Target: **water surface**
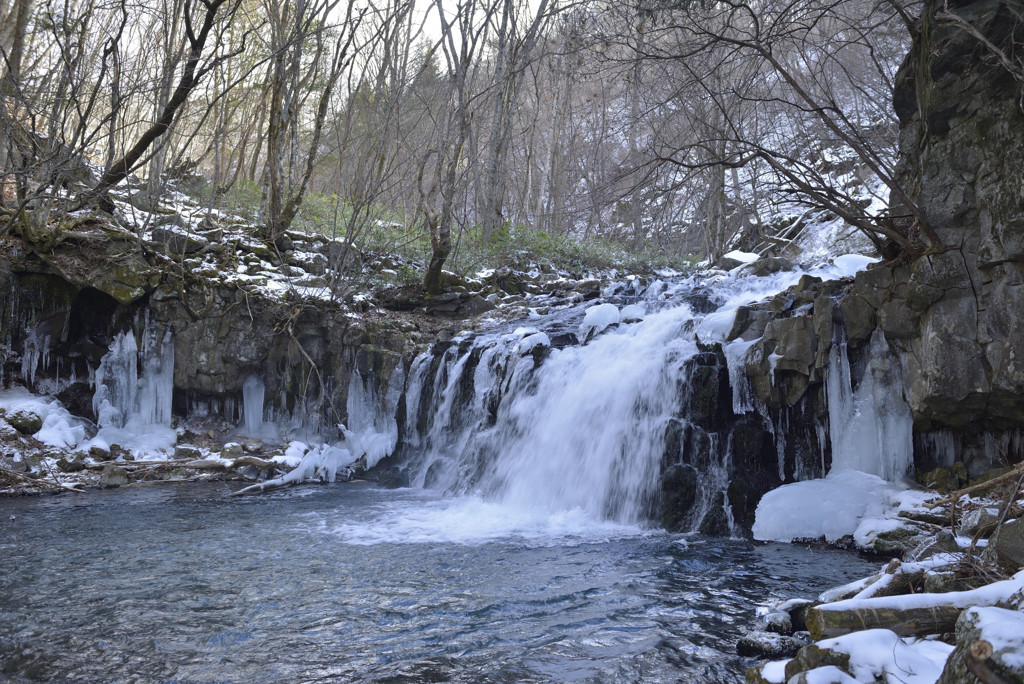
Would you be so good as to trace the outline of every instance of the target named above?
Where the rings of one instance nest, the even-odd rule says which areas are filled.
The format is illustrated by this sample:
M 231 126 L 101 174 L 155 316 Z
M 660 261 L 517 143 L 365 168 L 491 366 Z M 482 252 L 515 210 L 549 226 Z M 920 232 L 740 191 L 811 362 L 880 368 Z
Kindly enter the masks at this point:
M 757 606 L 773 598 L 805 596 L 875 570 L 879 562 L 844 552 L 722 539 L 702 539 L 589 520 L 581 511 L 519 511 L 470 497 L 442 498 L 421 490 L 381 490 L 366 482 L 297 488 L 261 496 L 228 499 L 228 485 L 160 485 L 48 498 L 0 500 L 0 679 L 117 681 L 572 682 L 737 682 L 751 661 L 734 655 L 735 640 L 750 626 Z

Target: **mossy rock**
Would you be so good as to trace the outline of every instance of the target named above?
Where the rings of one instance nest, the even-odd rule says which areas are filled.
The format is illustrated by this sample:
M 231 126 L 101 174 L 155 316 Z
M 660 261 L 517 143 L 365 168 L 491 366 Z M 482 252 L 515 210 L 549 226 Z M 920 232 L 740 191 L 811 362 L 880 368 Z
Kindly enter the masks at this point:
M 802 673 L 822 667 L 834 666 L 845 672 L 849 667 L 850 655 L 841 653 L 813 644 L 811 644 L 800 649 L 790 662 L 785 666 L 785 674 L 786 682 Z
M 7 414 L 6 421 L 20 433 L 26 435 L 32 435 L 42 429 L 42 418 L 33 412 L 23 410 Z
M 927 487 L 943 493 L 947 493 L 959 489 L 968 483 L 968 475 L 966 467 L 962 462 L 955 462 L 948 468 L 938 467 L 926 473 L 917 472 L 917 481 Z

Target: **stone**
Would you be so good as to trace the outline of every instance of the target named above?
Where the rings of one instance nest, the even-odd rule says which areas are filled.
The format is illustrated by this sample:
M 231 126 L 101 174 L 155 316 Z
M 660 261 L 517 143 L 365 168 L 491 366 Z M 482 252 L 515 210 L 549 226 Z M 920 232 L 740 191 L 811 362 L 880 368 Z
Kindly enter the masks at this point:
M 100 462 L 113 460 L 112 452 L 97 446 L 91 446 L 88 453 L 90 458 Z
M 697 493 L 698 474 L 694 466 L 677 464 L 667 468 L 662 475 L 661 480 L 662 504 L 662 526 L 666 529 L 672 531 L 681 531 L 683 523 L 696 499 Z
M 184 444 L 175 446 L 173 457 L 176 460 L 184 459 L 191 460 L 198 460 L 202 458 L 202 453 L 200 449 L 194 445 Z M 241 455 L 241 448 L 239 445 L 239 455 Z
M 57 464 L 58 469 L 62 472 L 69 473 L 77 472 L 85 470 L 86 466 L 82 454 L 77 453 L 72 455 L 66 456 L 58 459 Z
M 7 442 L 15 441 L 20 438 L 21 433 L 4 420 L 0 419 L 0 441 Z
M 967 470 L 964 464 L 960 462 L 956 462 L 948 468 L 938 467 L 926 473 L 918 473 L 917 480 L 927 488 L 934 489 L 942 493 L 947 493 L 961 488 L 966 485 L 968 478 Z
M 761 277 L 784 271 L 790 271 L 794 270 L 795 266 L 791 261 L 783 257 L 763 257 L 750 264 L 751 265 L 744 272 L 748 271 L 754 275 Z
M 240 444 L 231 442 L 224 445 L 221 450 L 221 457 L 227 459 L 234 459 L 242 457 L 244 452 L 244 447 Z
M 792 619 L 789 613 L 784 611 L 773 611 L 765 615 L 762 619 L 765 631 L 774 633 L 787 635 L 793 633 L 793 628 Z
M 42 418 L 36 414 L 30 411 L 23 410 L 6 414 L 6 421 L 21 434 L 28 435 L 36 434 L 42 427 Z
M 801 673 L 824 667 L 835 667 L 844 671 L 849 668 L 850 655 L 821 647 L 815 644 L 810 644 L 800 649 L 790 662 L 785 665 L 785 676 L 787 682 Z
M 242 442 L 242 449 L 247 454 L 257 454 L 263 452 L 263 444 L 260 440 L 249 439 Z
M 162 247 L 164 252 L 171 256 L 180 257 L 184 255 L 193 254 L 203 249 L 206 244 L 204 241 L 195 238 L 166 228 L 156 227 L 151 232 L 152 240 L 157 246 Z
M 972 537 L 980 531 L 991 527 L 990 532 L 994 530 L 994 526 L 999 518 L 999 512 L 998 508 L 989 506 L 983 506 L 967 512 L 962 518 L 958 530 L 959 534 L 965 536 Z
M 100 476 L 100 485 L 107 487 L 117 487 L 125 485 L 130 481 L 126 470 L 109 462 L 103 469 Z
M 876 326 L 876 311 L 867 301 L 858 295 L 852 293 L 841 300 L 840 307 L 844 328 L 846 332 L 848 342 L 853 346 L 858 346 L 870 338 Z
M 1024 684 L 1024 612 L 996 607 L 972 607 L 963 611 L 956 623 L 956 647 L 950 655 L 936 684 L 986 684 L 990 682 L 1004 684 Z
M 746 262 L 741 261 L 728 257 L 722 256 L 714 264 L 714 268 L 730 271 L 744 265 Z
M 829 665 L 802 672 L 789 679 L 786 684 L 858 684 L 858 680 L 854 677 L 835 666 Z
M 736 649 L 738 654 L 742 656 L 776 659 L 791 657 L 795 656 L 800 649 L 808 645 L 809 641 L 805 638 L 763 631 L 751 631 L 738 640 Z
M 984 555 L 1001 563 L 1008 566 L 1014 571 L 1024 567 L 1024 517 L 1002 524 L 990 540 Z

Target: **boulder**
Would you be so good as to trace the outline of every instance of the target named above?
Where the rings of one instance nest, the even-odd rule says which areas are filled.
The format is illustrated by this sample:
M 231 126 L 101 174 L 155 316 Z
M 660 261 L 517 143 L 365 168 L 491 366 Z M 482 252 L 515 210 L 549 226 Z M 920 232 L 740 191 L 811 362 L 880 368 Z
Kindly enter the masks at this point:
M 180 257 L 183 255 L 192 254 L 202 250 L 206 243 L 191 236 L 162 227 L 157 227 L 152 230 L 152 239 L 158 246 L 163 248 L 163 251 L 171 256 Z
M 202 458 L 201 450 L 197 447 L 189 444 L 175 446 L 173 457 L 177 460 L 183 459 L 192 460 L 198 460 Z M 241 447 L 239 447 L 239 455 L 241 455 Z
M 937 684 L 988 684 L 994 682 L 1002 684 L 1024 684 L 1024 613 L 996 607 L 971 607 L 963 612 L 956 624 L 956 647 L 947 660 Z
M 1019 518 L 1013 521 L 1001 525 L 990 540 L 985 552 L 985 557 L 1010 567 L 1013 571 L 1024 567 L 1024 518 Z
M 764 257 L 752 262 L 746 271 L 761 277 L 784 271 L 791 271 L 795 269 L 795 265 L 789 260 L 783 257 Z
M 57 462 L 57 467 L 61 472 L 70 473 L 82 471 L 86 468 L 82 454 L 78 453 L 60 458 Z
M 123 468 L 117 466 L 112 463 L 108 463 L 103 469 L 100 476 L 100 484 L 105 487 L 118 487 L 128 484 L 130 480 L 127 471 Z
M 42 418 L 33 412 L 24 410 L 6 414 L 6 421 L 21 434 L 28 435 L 36 434 L 42 427 Z
M 965 514 L 961 520 L 958 529 L 959 534 L 965 536 L 972 537 L 979 532 L 993 527 L 999 519 L 999 512 L 998 508 L 990 506 L 983 506 L 970 511 Z

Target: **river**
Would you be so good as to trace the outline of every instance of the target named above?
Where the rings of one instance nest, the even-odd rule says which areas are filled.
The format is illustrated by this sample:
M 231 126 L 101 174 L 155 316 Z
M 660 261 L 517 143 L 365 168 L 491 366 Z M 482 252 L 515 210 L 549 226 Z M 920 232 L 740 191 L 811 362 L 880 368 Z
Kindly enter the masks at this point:
M 771 599 L 808 595 L 876 570 L 879 561 L 840 551 L 681 535 L 592 519 L 581 511 L 536 512 L 468 496 L 444 497 L 428 490 L 389 490 L 358 482 L 293 488 L 261 496 L 228 498 L 228 484 L 170 484 L 99 491 L 84 495 L 0 500 L 0 680 L 239 682 L 314 681 L 369 682 L 738 682 L 751 660 L 735 655 L 735 640 L 753 624 L 756 608 Z

